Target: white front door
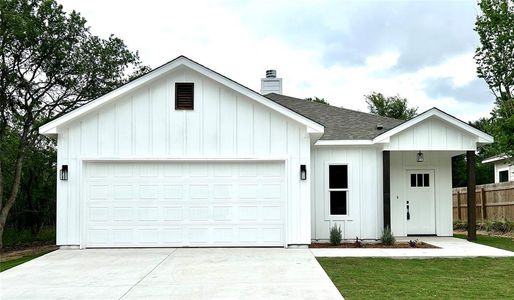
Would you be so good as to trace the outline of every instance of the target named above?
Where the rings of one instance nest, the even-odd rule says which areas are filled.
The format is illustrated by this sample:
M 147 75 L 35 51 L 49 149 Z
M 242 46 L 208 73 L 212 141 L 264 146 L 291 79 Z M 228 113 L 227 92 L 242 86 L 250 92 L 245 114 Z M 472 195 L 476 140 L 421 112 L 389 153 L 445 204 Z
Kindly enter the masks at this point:
M 285 179 L 283 162 L 91 162 L 86 164 L 85 199 L 85 247 L 176 247 L 191 246 L 195 247 L 208 246 L 283 246 L 285 242 Z
M 409 235 L 428 235 L 435 234 L 435 209 L 434 186 L 434 170 L 407 170 L 406 195 L 406 211 L 407 233 Z

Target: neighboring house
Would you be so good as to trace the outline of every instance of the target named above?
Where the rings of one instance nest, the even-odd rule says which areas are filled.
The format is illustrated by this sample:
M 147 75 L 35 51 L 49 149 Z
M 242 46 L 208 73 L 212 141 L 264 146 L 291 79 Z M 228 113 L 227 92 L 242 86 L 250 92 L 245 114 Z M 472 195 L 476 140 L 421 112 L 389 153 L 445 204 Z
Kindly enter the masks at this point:
M 512 162 L 512 158 L 506 155 L 502 154 L 485 159 L 482 163 L 494 163 L 494 177 L 495 183 L 514 181 L 514 166 Z
M 41 127 L 39 133 L 57 138 L 59 179 L 57 183 L 57 244 L 62 246 L 97 247 L 264 246 L 307 245 L 313 240 L 328 241 L 330 225 L 340 224 L 345 239 L 379 239 L 384 226 L 390 226 L 396 236 L 425 234 L 443 236 L 452 236 L 451 157 L 466 152 L 473 154 L 479 144 L 493 142 L 492 137 L 435 108 L 429 110 L 406 122 L 271 93 L 264 96 L 185 57 L 181 56 L 143 76 Z M 271 71 L 261 84 L 267 92 L 281 91 L 281 83 Z

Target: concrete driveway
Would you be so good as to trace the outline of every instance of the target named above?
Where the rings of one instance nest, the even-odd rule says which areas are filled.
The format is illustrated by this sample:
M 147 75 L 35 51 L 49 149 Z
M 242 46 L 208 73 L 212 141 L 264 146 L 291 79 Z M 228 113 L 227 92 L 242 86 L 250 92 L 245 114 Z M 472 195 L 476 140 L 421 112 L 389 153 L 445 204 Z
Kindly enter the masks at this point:
M 58 250 L 14 268 L 0 273 L 0 299 L 66 299 L 70 298 L 107 299 L 279 299 L 342 299 L 341 295 L 308 249 L 256 249 L 183 248 L 179 249 L 102 249 L 80 250 Z

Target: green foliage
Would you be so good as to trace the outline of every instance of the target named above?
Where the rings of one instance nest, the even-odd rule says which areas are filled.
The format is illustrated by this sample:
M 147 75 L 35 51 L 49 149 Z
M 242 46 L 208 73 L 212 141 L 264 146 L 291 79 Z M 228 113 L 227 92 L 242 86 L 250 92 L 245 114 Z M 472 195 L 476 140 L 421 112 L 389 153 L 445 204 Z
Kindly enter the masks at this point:
M 452 187 L 462 187 L 467 186 L 467 172 L 466 155 L 465 154 L 452 157 Z M 478 155 L 476 161 L 476 184 L 486 184 L 494 182 L 494 164 L 483 164 L 480 162 L 488 156 L 485 152 L 481 151 Z
M 514 221 L 512 221 L 505 219 L 491 220 L 487 220 L 484 222 L 477 222 L 476 227 L 477 230 L 485 231 L 489 233 L 498 234 L 504 234 L 514 232 Z M 454 230 L 467 230 L 468 228 L 467 222 L 463 220 L 455 220 L 453 224 Z
M 479 0 L 479 6 L 482 12 L 477 17 L 475 25 L 475 30 L 479 37 L 481 45 L 476 49 L 475 58 L 477 65 L 477 72 L 479 77 L 485 80 L 496 99 L 495 106 L 491 114 L 491 118 L 486 125 L 495 138 L 495 143 L 488 147 L 489 156 L 500 154 L 514 155 L 514 110 L 514 3 L 510 0 Z
M 328 101 L 323 98 L 315 97 L 307 97 L 309 98 L 305 98 L 305 100 L 312 102 L 324 104 L 329 105 Z
M 413 118 L 417 113 L 417 108 L 409 108 L 407 99 L 403 98 L 398 95 L 390 97 L 386 97 L 381 93 L 376 92 L 372 92 L 371 94 L 363 96 L 367 99 L 366 100 L 370 113 L 386 117 L 402 120 L 407 120 Z
M 389 226 L 386 226 L 383 231 L 382 234 L 381 239 L 383 244 L 388 245 L 394 245 L 396 241 L 396 240 Z
M 112 35 L 105 39 L 92 34 L 83 17 L 77 12 L 66 13 L 55 0 L 0 0 L 0 177 L 0 239 L 11 209 L 15 210 L 21 219 L 31 219 L 41 211 L 52 209 L 55 196 L 50 182 L 55 182 L 55 166 L 48 166 L 50 159 L 55 159 L 55 154 L 51 142 L 40 136 L 37 129 L 40 125 L 60 116 L 114 89 L 127 82 L 133 72 L 140 74 L 148 70 L 140 64 L 138 53 L 130 51 L 122 40 Z M 48 220 L 36 220 L 35 229 L 49 223 Z M 24 198 L 26 203 L 13 206 L 18 198 Z M 11 217 L 10 222 L 24 222 Z
M 340 227 L 338 224 L 334 224 L 334 225 L 330 227 L 330 243 L 333 245 L 337 245 L 341 244 L 342 238 L 342 232 Z
M 5 247 L 28 246 L 34 243 L 51 243 L 55 242 L 56 236 L 56 231 L 54 226 L 48 226 L 43 228 L 36 234 L 33 233 L 31 229 L 19 229 L 11 227 L 7 228 L 4 233 L 3 239 Z

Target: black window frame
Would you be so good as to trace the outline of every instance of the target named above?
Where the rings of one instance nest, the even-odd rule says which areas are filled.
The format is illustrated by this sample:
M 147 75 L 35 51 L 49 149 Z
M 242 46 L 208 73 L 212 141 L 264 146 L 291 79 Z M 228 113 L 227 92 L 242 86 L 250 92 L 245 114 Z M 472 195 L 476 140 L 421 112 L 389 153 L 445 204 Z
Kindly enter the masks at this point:
M 498 179 L 500 183 L 503 182 L 508 182 L 509 180 L 509 170 L 502 170 L 498 172 Z M 504 177 L 505 176 L 507 177 Z
M 328 178 L 327 182 L 328 194 L 328 203 L 329 215 L 335 217 L 343 217 L 349 215 L 349 168 L 348 164 L 332 163 L 328 165 Z M 333 173 L 331 170 L 332 167 L 336 168 L 340 167 L 346 174 L 341 174 L 342 181 L 338 182 L 333 178 L 331 178 L 331 174 L 336 175 L 341 172 L 334 171 Z M 332 197 L 344 198 L 344 205 L 339 207 L 334 207 L 333 202 L 337 200 Z M 343 192 L 345 196 L 341 197 Z
M 194 110 L 194 83 L 192 82 L 176 82 L 175 85 L 175 110 Z M 187 102 L 180 102 L 179 99 L 181 91 L 184 94 L 190 93 L 190 105 L 186 105 L 189 103 Z M 186 90 L 183 89 L 188 89 Z

